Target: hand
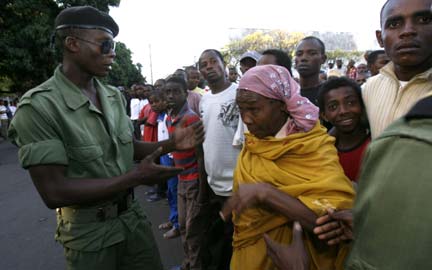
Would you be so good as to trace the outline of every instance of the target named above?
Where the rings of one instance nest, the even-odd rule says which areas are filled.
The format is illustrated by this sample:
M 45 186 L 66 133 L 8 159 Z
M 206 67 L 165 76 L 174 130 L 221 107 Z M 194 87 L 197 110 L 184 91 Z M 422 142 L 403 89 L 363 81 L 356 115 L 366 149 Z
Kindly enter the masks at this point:
M 220 213 L 223 220 L 229 219 L 233 210 L 237 215 L 244 211 L 244 209 L 252 207 L 260 203 L 262 203 L 263 199 L 264 188 L 268 188 L 268 184 L 262 183 L 258 183 L 256 184 L 243 184 L 239 185 L 238 191 L 232 195 L 224 205 Z
M 268 235 L 264 234 L 264 239 L 266 243 L 267 249 L 267 253 L 275 265 L 277 269 L 282 270 L 304 270 L 309 269 L 310 264 L 310 260 L 308 252 L 307 252 L 302 239 L 302 228 L 299 222 L 295 221 L 293 225 L 292 236 L 292 241 L 291 245 L 282 245 L 272 240 Z
M 152 153 L 148 155 L 143 159 L 142 159 L 140 163 L 137 167 L 137 172 L 140 180 L 140 184 L 154 184 L 168 179 L 180 173 L 184 168 L 180 168 L 158 165 L 153 161 L 160 156 L 162 152 L 162 148 L 160 147 Z
M 326 215 L 319 217 L 316 221 L 317 225 L 313 231 L 317 235 L 319 239 L 326 241 L 328 245 L 334 245 L 346 240 L 353 240 L 353 215 L 351 209 L 345 210 L 341 210 L 336 212 L 332 209 L 328 209 Z
M 201 144 L 204 140 L 204 130 L 203 125 L 201 121 L 195 123 L 185 128 L 186 120 L 182 119 L 175 130 L 172 135 L 172 139 L 174 143 L 175 150 L 184 150 L 193 148 Z

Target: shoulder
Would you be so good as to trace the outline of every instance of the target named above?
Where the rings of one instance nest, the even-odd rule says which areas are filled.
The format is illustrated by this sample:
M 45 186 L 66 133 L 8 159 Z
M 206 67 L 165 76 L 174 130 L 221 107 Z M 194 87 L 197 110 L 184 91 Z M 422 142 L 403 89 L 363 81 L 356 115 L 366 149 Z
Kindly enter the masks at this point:
M 56 87 L 54 83 L 52 78 L 37 86 L 34 88 L 27 91 L 21 98 L 19 103 L 18 104 L 17 108 L 20 108 L 21 106 L 34 104 L 39 102 L 44 104 L 44 101 L 55 93 Z

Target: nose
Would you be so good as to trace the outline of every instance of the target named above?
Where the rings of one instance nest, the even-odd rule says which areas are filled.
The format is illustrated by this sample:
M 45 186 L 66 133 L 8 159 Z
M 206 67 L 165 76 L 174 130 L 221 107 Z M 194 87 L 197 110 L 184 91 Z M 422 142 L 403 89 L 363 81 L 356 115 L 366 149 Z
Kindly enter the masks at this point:
M 341 104 L 339 108 L 339 114 L 342 115 L 347 113 L 348 112 L 348 108 L 347 105 L 343 104 Z
M 244 124 L 249 125 L 253 123 L 252 119 L 249 115 L 249 114 L 244 112 L 242 113 L 241 111 L 241 117 Z
M 417 31 L 416 26 L 415 28 L 415 23 L 411 20 L 407 20 L 404 25 L 400 34 L 401 39 L 403 37 L 404 37 L 416 35 Z

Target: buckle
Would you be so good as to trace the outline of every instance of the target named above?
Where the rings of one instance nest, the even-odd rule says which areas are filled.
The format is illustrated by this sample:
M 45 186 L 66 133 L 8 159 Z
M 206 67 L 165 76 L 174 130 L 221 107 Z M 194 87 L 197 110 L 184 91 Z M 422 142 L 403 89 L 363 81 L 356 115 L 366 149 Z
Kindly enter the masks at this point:
M 97 210 L 96 217 L 98 220 L 99 221 L 105 221 L 106 217 L 105 209 L 103 208 L 98 208 Z

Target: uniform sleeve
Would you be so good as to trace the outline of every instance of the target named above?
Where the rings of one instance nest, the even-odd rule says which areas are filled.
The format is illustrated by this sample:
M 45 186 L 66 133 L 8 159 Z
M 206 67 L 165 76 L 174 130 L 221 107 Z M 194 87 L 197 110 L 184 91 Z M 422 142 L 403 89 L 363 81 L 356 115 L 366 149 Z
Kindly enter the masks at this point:
M 17 111 L 9 129 L 9 134 L 14 143 L 19 147 L 18 156 L 22 167 L 27 169 L 28 167 L 36 165 L 46 165 L 51 164 L 64 165 L 68 165 L 68 160 L 63 142 L 59 137 L 57 133 L 50 124 L 46 116 L 43 115 L 30 104 L 22 104 Z

